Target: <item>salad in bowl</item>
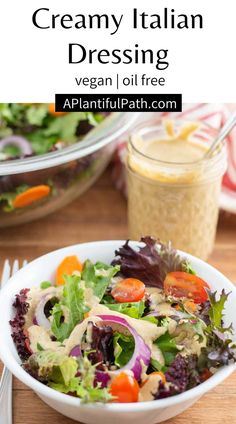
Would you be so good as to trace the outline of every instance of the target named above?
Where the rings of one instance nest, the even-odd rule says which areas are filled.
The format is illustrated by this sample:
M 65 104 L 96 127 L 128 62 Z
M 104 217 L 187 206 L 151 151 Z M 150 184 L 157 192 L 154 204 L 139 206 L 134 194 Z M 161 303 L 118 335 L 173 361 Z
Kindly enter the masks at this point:
M 224 309 L 230 294 L 224 290 L 217 294 L 211 287 L 211 281 L 206 281 L 198 275 L 190 260 L 172 248 L 170 243 L 164 244 L 150 237 L 143 237 L 138 248 L 128 241 L 115 250 L 113 260 L 108 262 L 81 259 L 72 249 L 55 266 L 55 272 L 50 280 L 22 288 L 15 298 L 13 305 L 15 313 L 10 322 L 12 337 L 24 370 L 43 385 L 74 398 L 79 398 L 81 403 L 105 403 L 109 404 L 122 403 L 157 403 L 174 396 L 183 394 L 212 378 L 223 366 L 233 364 L 236 360 L 236 348 L 232 325 L 224 324 Z
M 126 135 L 140 114 L 133 112 L 119 112 L 113 113 L 71 112 L 67 113 L 55 112 L 54 104 L 35 104 L 1 103 L 0 108 L 0 228 L 29 222 L 49 214 L 63 207 L 81 195 L 97 180 L 108 164 L 115 150 L 118 140 Z
M 25 161 L 41 155 L 61 153 L 60 151 L 82 141 L 88 133 L 104 121 L 107 113 L 77 112 L 73 113 L 55 112 L 55 104 L 9 103 L 0 103 L 0 165 L 7 162 L 11 166 L 15 160 Z M 72 162 L 66 167 L 55 167 L 39 172 L 29 173 L 25 172 L 21 174 L 1 175 L 0 167 L 0 215 L 15 215 L 39 206 L 43 206 L 62 194 L 62 189 L 69 186 L 90 168 L 93 158 L 88 159 L 77 162 Z
M 79 112 L 68 113 L 64 112 L 56 112 L 54 104 L 40 103 L 33 104 L 31 103 L 0 103 L 0 161 L 4 161 L 44 154 L 64 148 L 81 140 L 89 131 L 95 127 L 105 119 L 107 113 Z

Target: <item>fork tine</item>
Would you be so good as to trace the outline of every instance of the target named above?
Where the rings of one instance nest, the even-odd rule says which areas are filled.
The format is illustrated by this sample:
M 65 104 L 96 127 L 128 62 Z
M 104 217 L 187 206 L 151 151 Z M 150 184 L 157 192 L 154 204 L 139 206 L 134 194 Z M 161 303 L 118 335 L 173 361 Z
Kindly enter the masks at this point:
M 11 270 L 9 260 L 7 260 L 9 259 L 5 260 L 3 269 L 2 274 L 0 285 L 1 287 L 2 285 L 3 288 L 4 284 L 6 284 L 9 279 L 11 274 Z
M 1 415 L 0 417 L 0 421 L 5 424 L 12 424 L 12 376 L 9 370 L 4 366 L 0 382 L 0 411 Z M 2 279 L 0 283 L 0 288 L 6 284 L 12 274 L 10 265 L 9 260 L 5 260 L 2 275 Z M 16 267 L 17 263 L 15 266 Z
M 14 275 L 19 269 L 19 262 L 17 259 L 15 260 L 14 261 L 12 269 L 12 275 Z
M 0 382 L 0 422 L 6 424 L 12 424 L 12 376 L 9 370 L 4 366 L 3 371 Z M 3 268 L 2 277 L 0 283 L 0 287 L 7 283 L 10 277 L 14 275 L 19 269 L 19 261 L 16 259 L 13 264 L 12 269 L 10 265 L 9 260 L 5 260 Z M 24 260 L 21 266 L 25 266 L 28 262 Z

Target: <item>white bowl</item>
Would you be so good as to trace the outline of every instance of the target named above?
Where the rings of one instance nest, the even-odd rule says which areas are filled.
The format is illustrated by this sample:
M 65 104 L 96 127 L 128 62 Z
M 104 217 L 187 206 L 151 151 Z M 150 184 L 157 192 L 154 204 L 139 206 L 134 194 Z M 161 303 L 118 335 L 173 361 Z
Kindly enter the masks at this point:
M 24 371 L 20 365 L 20 361 L 11 337 L 11 329 L 9 323 L 14 313 L 12 306 L 15 294 L 23 288 L 31 287 L 37 285 L 42 281 L 53 279 L 57 265 L 66 255 L 77 254 L 82 261 L 88 258 L 92 260 L 100 260 L 108 263 L 114 258 L 114 251 L 122 245 L 125 241 L 102 241 L 71 246 L 52 252 L 33 261 L 14 275 L 9 282 L 2 290 L 0 296 L 0 309 L 1 313 L 0 328 L 0 356 L 2 360 L 9 369 L 17 378 L 36 392 L 41 399 L 57 411 L 74 420 L 90 424 L 126 424 L 135 422 L 137 424 L 152 424 L 164 421 L 179 414 L 193 404 L 204 394 L 220 383 L 236 369 L 235 365 L 224 367 L 208 380 L 197 387 L 179 395 L 161 400 L 139 403 L 98 405 L 100 404 L 86 405 L 81 405 L 79 399 L 68 395 L 62 394 L 40 383 Z M 232 292 L 226 306 L 226 324 L 232 323 L 236 329 L 236 316 L 235 312 L 236 296 L 236 289 L 231 282 L 218 271 L 209 265 L 194 257 L 184 254 L 189 258 L 198 275 L 206 280 L 213 290 L 221 291 L 223 287 L 228 292 Z

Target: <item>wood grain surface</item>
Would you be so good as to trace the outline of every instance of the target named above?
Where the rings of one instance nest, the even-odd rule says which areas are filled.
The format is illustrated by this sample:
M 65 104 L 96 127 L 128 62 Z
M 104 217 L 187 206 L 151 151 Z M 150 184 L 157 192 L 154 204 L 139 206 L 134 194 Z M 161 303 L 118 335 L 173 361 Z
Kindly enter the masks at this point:
M 67 207 L 47 217 L 36 222 L 9 229 L 0 229 L 0 271 L 6 258 L 12 260 L 16 258 L 29 260 L 55 249 L 68 245 L 86 241 L 109 239 L 123 239 L 127 238 L 126 203 L 122 195 L 113 188 L 110 178 L 109 169 L 92 188 L 80 198 Z M 166 422 L 170 424 L 231 424 L 236 423 L 236 373 L 222 384 L 199 400 L 195 405 L 179 416 Z M 29 389 L 18 381 L 14 379 L 13 410 L 14 424 L 43 424 L 47 423 L 60 424 L 72 424 L 73 421 L 60 415 L 46 405 Z M 236 283 L 236 216 L 222 213 L 219 221 L 215 249 L 209 261 L 229 278 Z

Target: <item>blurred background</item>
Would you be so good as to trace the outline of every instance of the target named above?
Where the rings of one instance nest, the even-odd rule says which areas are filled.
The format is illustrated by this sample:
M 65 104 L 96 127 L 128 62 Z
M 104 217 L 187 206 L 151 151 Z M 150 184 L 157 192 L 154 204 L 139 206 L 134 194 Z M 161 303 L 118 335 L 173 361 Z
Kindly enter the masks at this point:
M 135 125 L 146 120 L 155 122 L 168 115 L 158 113 L 128 114 L 113 114 L 102 122 L 99 130 L 94 131 L 91 117 L 83 123 L 85 141 L 66 146 L 57 145 L 41 156 L 27 155 L 24 159 L 0 161 L 0 204 L 2 208 L 0 215 L 0 267 L 6 257 L 10 259 L 19 258 L 30 260 L 42 254 L 63 246 L 92 240 L 113 239 L 124 239 L 128 238 L 125 162 L 125 153 L 127 140 Z M 236 130 L 227 138 L 228 158 L 228 167 L 224 176 L 220 198 L 220 213 L 214 250 L 209 261 L 224 272 L 229 277 L 236 280 L 236 265 L 234 261 L 236 246 Z M 203 122 L 218 130 L 236 106 L 232 104 L 184 104 L 182 114 L 170 114 L 167 118 Z M 47 196 L 22 208 L 12 211 L 16 194 L 14 190 L 21 186 L 29 188 L 48 185 L 55 197 Z

